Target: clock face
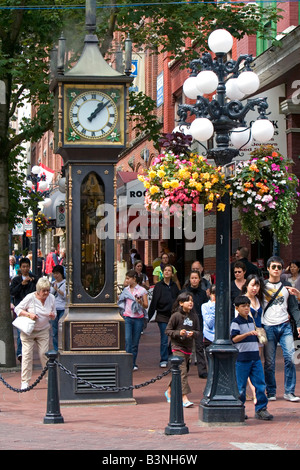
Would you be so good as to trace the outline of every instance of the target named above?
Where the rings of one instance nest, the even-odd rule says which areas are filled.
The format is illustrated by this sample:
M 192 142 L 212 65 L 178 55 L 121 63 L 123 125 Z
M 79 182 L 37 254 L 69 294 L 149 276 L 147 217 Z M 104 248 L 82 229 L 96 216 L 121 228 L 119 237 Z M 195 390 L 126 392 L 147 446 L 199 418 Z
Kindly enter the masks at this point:
M 107 85 L 85 84 L 65 84 L 63 93 L 64 101 L 63 111 L 64 121 L 63 130 L 64 145 L 77 147 L 84 146 L 99 146 L 110 147 L 112 146 L 121 147 L 125 145 L 125 86 L 116 84 Z
M 106 137 L 115 129 L 118 119 L 118 111 L 115 103 L 109 95 L 96 90 L 92 90 L 79 94 L 73 101 L 70 108 L 69 115 L 70 123 L 74 131 L 81 136 L 88 139 L 97 139 Z

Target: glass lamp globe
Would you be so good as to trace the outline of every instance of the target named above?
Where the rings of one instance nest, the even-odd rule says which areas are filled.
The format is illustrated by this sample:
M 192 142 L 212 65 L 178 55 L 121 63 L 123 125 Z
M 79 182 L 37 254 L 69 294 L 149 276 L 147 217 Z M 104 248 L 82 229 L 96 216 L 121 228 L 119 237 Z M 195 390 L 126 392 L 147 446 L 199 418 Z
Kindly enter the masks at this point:
M 240 91 L 246 94 L 251 94 L 257 91 L 259 87 L 260 83 L 259 78 L 254 72 L 250 71 L 246 71 L 241 73 L 237 79 L 238 89 L 239 87 Z
M 27 180 L 26 184 L 29 189 L 33 189 L 33 184 L 31 180 Z
M 233 38 L 232 36 L 227 30 L 223 29 L 217 29 L 211 33 L 208 39 L 208 45 L 211 50 L 215 53 L 228 53 L 232 48 L 233 42 Z
M 36 165 L 32 167 L 31 172 L 36 175 L 38 175 L 40 173 L 41 169 L 41 167 L 40 167 Z
M 253 123 L 252 128 L 251 127 L 252 131 L 253 138 L 257 141 L 261 143 L 267 143 L 273 137 L 274 133 L 274 128 L 272 123 L 267 119 L 258 119 Z
M 45 198 L 43 202 L 43 206 L 45 207 L 49 207 L 52 203 L 52 202 L 51 198 Z
M 240 100 L 244 98 L 245 94 L 239 89 L 237 81 L 237 78 L 230 78 L 226 83 L 226 96 L 231 100 Z
M 201 95 L 201 92 L 197 86 L 198 80 L 197 82 L 197 77 L 190 77 L 184 82 L 183 87 L 183 91 L 185 95 L 186 96 L 191 99 L 197 99 L 197 96 Z
M 46 181 L 40 181 L 38 185 L 38 189 L 41 191 L 43 191 L 47 189 L 48 189 L 48 182 Z
M 193 137 L 195 139 L 199 141 L 203 142 L 207 140 L 212 137 L 214 131 L 214 127 L 212 123 L 209 119 L 205 118 L 196 118 L 192 123 L 190 127 L 190 133 Z
M 218 85 L 218 77 L 213 71 L 205 70 L 199 73 L 196 78 L 197 78 L 197 86 L 199 90 L 200 90 L 202 94 L 208 94 L 213 93 L 216 89 Z
M 249 128 L 243 127 L 238 127 L 232 131 L 230 138 L 232 143 L 234 147 L 238 149 L 242 149 L 252 144 L 252 138 L 251 131 Z

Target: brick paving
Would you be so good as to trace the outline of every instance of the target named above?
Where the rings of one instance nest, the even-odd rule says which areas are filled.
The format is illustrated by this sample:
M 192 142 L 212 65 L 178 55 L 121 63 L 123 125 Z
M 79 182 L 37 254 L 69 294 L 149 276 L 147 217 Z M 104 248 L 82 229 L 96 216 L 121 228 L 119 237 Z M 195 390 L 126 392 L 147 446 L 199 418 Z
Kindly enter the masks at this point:
M 0 449 L 13 450 L 75 450 L 130 451 L 166 451 L 165 456 L 177 452 L 184 454 L 188 451 L 195 452 L 202 450 L 250 450 L 254 449 L 273 450 L 300 450 L 300 403 L 287 402 L 283 398 L 283 361 L 280 348 L 278 348 L 277 371 L 276 375 L 278 384 L 277 401 L 269 403 L 268 409 L 274 416 L 272 423 L 254 419 L 254 408 L 252 400 L 246 401 L 246 412 L 249 417 L 245 424 L 235 425 L 210 426 L 200 422 L 198 418 L 199 405 L 205 385 L 205 380 L 198 378 L 196 366 L 192 365 L 189 376 L 192 392 L 189 397 L 195 406 L 184 410 L 184 420 L 189 430 L 188 434 L 180 436 L 167 436 L 164 431 L 169 421 L 170 406 L 166 401 L 164 396 L 169 376 L 145 387 L 133 391 L 136 404 L 96 406 L 61 406 L 61 413 L 64 419 L 63 424 L 44 424 L 43 420 L 47 410 L 47 383 L 44 378 L 32 391 L 21 393 L 12 392 L 0 381 Z M 140 384 L 160 374 L 164 370 L 159 368 L 159 336 L 157 324 L 149 324 L 141 339 L 138 361 L 139 370 L 133 373 L 133 384 Z M 11 386 L 20 387 L 20 370 L 0 371 L 2 376 Z M 41 370 L 37 359 L 33 379 L 37 378 Z M 300 393 L 299 377 L 296 392 Z M 299 375 L 299 365 L 296 372 Z

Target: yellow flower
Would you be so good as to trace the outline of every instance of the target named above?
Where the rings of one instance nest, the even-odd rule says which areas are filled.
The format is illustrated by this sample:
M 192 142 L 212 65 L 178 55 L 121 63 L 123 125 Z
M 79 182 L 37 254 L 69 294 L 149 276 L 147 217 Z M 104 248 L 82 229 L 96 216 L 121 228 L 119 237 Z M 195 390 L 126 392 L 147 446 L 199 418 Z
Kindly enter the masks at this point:
M 202 174 L 203 179 L 210 179 L 210 174 L 207 172 Z
M 161 179 L 164 175 L 165 177 L 165 172 L 164 171 L 160 169 L 160 170 L 157 171 L 157 174 Z
M 144 181 L 144 186 L 146 189 L 150 188 L 150 183 L 148 181 Z
M 207 204 L 206 203 L 205 210 L 211 211 L 209 210 L 212 210 L 213 206 L 213 203 L 211 202 Z
M 226 186 L 225 184 L 225 189 L 230 189 L 230 185 L 228 183 Z
M 212 187 L 212 183 L 207 181 L 208 182 L 205 182 L 204 186 L 206 187 L 204 188 L 210 189 Z
M 191 175 L 190 174 L 185 168 L 180 168 L 182 169 L 179 169 L 178 173 L 178 177 L 182 179 L 189 179 Z
M 174 181 L 170 181 L 172 182 L 170 183 L 172 188 L 176 188 L 180 185 L 179 184 L 178 180 L 172 180 Z
M 194 179 L 191 179 L 188 185 L 190 187 L 195 187 L 197 183 L 196 182 Z
M 199 174 L 197 172 L 193 172 L 195 173 L 192 173 L 192 178 L 196 180 L 198 178 Z
M 150 170 L 148 174 L 150 178 L 154 178 L 156 176 L 156 172 L 154 170 Z
M 168 181 L 164 181 L 162 184 L 163 188 L 168 189 L 170 186 L 170 182 Z
M 219 203 L 217 206 L 217 210 L 219 211 L 223 211 L 224 213 L 226 205 L 222 203 Z
M 143 175 L 138 175 L 138 179 L 139 181 L 144 182 L 144 180 L 145 180 Z
M 154 194 L 159 192 L 159 190 L 158 186 L 154 185 L 155 186 L 151 186 L 149 190 L 151 195 L 155 195 Z
M 196 190 L 200 192 L 202 191 L 203 187 L 204 186 L 200 183 L 197 183 L 196 186 Z
M 209 197 L 208 195 L 208 200 L 211 201 L 215 200 L 214 199 L 214 194 L 212 193 L 210 193 Z

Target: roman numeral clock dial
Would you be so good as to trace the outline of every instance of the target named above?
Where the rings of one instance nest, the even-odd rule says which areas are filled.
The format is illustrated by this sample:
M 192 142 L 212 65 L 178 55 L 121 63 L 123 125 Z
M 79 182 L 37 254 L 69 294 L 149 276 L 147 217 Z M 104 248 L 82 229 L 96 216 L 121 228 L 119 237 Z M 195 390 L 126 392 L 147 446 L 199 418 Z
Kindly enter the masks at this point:
M 82 88 L 68 87 L 65 93 L 65 102 L 68 108 L 67 111 L 68 120 L 65 126 L 65 143 L 68 145 L 98 145 L 109 144 L 122 145 L 122 140 L 125 138 L 121 120 L 123 105 L 122 89 L 108 87 L 110 88 L 100 90 L 95 88 L 87 89 Z

